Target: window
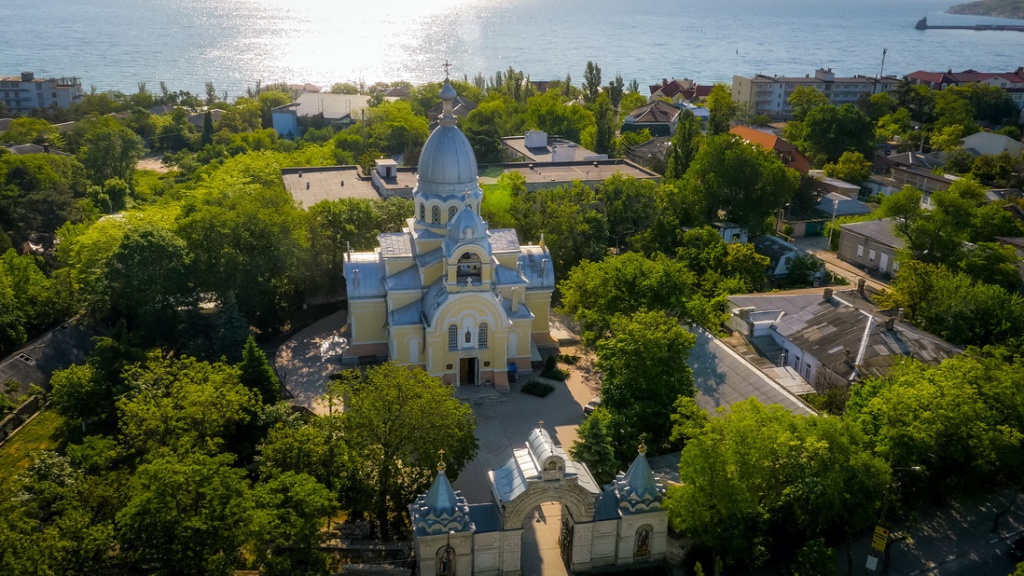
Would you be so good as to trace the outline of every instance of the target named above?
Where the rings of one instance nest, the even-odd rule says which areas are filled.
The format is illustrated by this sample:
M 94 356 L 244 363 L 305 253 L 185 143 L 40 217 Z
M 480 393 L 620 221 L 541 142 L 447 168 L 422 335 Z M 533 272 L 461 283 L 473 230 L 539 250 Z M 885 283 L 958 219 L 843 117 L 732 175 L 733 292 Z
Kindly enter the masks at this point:
M 868 257 L 868 261 L 873 263 L 875 261 L 876 257 L 876 251 L 874 250 L 869 250 Z
M 458 330 L 456 324 L 451 324 L 448 329 L 448 346 L 449 350 L 456 350 L 458 347 Z
M 448 220 L 450 221 L 454 219 L 457 213 L 457 208 L 453 206 L 448 208 Z
M 488 326 L 486 322 L 480 324 L 479 328 L 478 337 L 478 348 L 487 348 L 488 340 Z
M 433 206 L 431 210 L 431 223 L 436 225 L 441 223 L 441 210 L 439 206 Z
M 419 217 L 421 221 L 425 221 L 426 219 L 425 206 L 426 205 L 421 203 L 419 209 Z
M 858 245 L 857 248 L 857 257 L 863 257 L 864 250 L 864 246 L 862 245 Z

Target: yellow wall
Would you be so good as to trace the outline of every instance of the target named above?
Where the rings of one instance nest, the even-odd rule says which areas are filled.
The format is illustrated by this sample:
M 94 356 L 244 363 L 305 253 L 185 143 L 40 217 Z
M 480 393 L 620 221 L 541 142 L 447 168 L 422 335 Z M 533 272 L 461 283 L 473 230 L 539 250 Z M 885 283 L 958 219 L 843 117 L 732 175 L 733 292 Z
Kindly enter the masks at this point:
M 370 300 L 349 300 L 350 323 L 352 327 L 352 345 L 387 341 L 385 329 L 387 314 L 386 303 L 384 299 L 374 299 Z

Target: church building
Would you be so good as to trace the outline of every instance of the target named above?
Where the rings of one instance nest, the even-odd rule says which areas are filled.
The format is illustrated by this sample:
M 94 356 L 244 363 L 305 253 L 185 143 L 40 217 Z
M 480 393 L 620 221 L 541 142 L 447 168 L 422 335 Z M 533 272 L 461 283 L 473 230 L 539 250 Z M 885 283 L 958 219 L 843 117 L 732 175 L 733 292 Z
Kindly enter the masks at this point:
M 417 184 L 413 192 L 415 211 L 402 232 L 379 235 L 379 247 L 371 252 L 348 252 L 344 265 L 349 311 L 349 356 L 386 356 L 397 364 L 419 367 L 453 385 L 492 385 L 499 390 L 508 389 L 507 371 L 514 365 L 520 369 L 530 368 L 531 361 L 540 359 L 535 340 L 547 340 L 551 295 L 555 284 L 552 260 L 544 244 L 521 246 L 515 229 L 490 229 L 480 215 L 483 197 L 475 154 L 468 140 L 456 124 L 453 106 L 458 94 L 447 81 L 440 92 L 442 108 L 439 124 L 424 144 L 419 160 Z

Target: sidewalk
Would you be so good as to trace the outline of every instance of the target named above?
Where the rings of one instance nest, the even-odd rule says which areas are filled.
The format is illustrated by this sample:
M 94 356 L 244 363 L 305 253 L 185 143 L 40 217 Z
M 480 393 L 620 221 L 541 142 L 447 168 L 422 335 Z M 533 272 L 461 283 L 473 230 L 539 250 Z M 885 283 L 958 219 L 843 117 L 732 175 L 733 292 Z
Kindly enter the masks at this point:
M 827 270 L 847 280 L 853 287 L 857 286 L 857 281 L 862 278 L 865 280 L 867 289 L 875 293 L 892 290 L 888 282 L 877 274 L 873 274 L 860 268 L 853 264 L 843 261 L 833 252 L 827 250 L 828 239 L 824 237 L 809 237 L 805 238 L 797 238 L 792 241 L 793 244 L 818 258 L 825 263 Z

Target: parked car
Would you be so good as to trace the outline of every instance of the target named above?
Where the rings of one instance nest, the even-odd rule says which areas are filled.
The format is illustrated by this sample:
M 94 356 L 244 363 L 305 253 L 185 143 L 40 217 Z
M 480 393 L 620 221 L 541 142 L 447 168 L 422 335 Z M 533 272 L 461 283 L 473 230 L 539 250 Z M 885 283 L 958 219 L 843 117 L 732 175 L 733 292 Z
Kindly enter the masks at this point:
M 1018 561 L 1024 560 L 1024 535 L 1017 537 L 1011 544 L 1009 550 L 1009 555 L 1014 559 Z
M 584 408 L 584 414 L 588 415 L 592 413 L 595 409 L 601 405 L 601 401 L 600 397 L 595 397 L 586 404 Z

